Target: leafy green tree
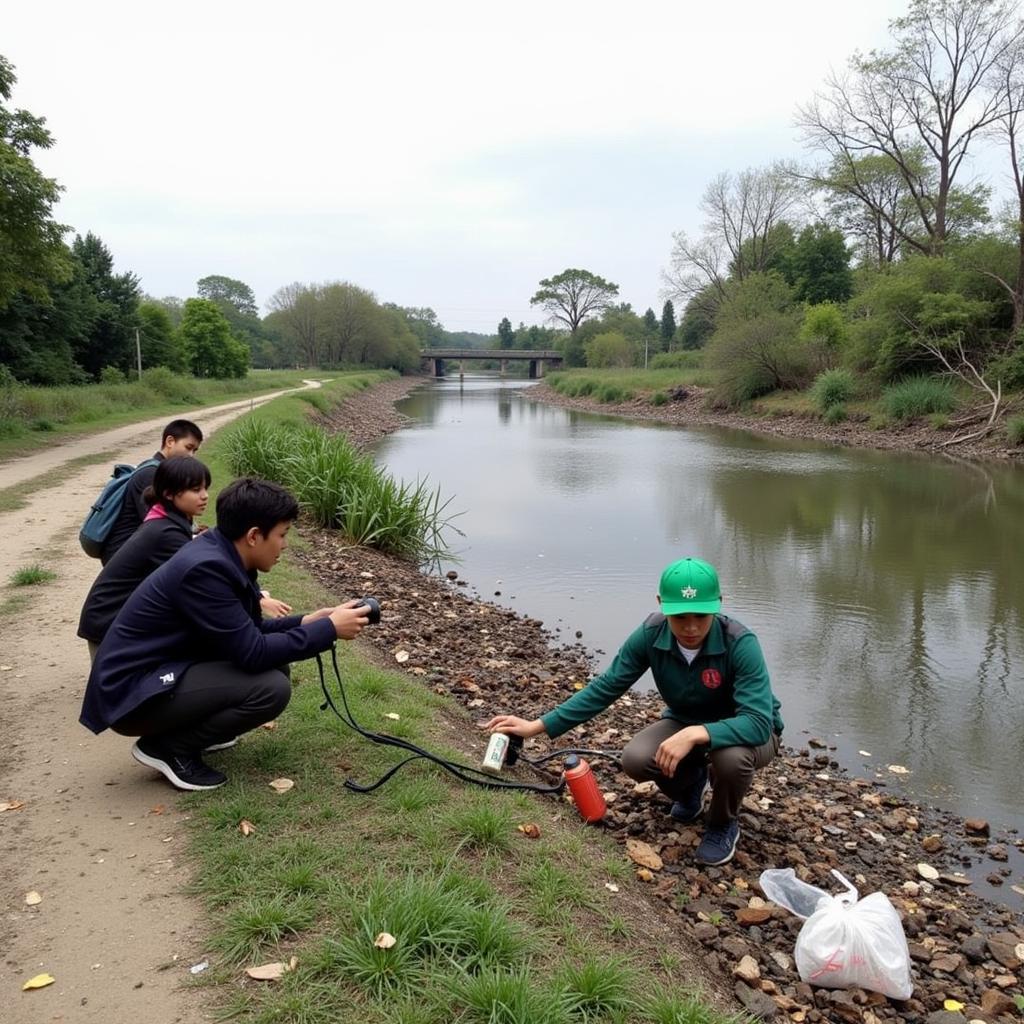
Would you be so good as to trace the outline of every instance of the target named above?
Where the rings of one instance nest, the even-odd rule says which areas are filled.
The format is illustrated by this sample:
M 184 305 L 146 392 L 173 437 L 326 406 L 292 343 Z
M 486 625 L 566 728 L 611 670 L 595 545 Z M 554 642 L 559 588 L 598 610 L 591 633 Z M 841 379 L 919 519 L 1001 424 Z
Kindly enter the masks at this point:
M 497 332 L 499 341 L 499 348 L 504 349 L 511 349 L 515 346 L 516 334 L 508 317 L 503 317 L 498 326 Z
M 23 291 L 32 297 L 45 300 L 50 283 L 68 279 L 70 272 L 67 250 L 62 240 L 65 227 L 53 220 L 52 211 L 62 188 L 53 180 L 42 175 L 29 156 L 33 148 L 48 149 L 54 141 L 45 126 L 45 119 L 37 117 L 22 109 L 9 109 L 5 102 L 0 102 L 0 309 L 4 308 L 18 291 Z M 0 100 L 9 102 L 16 80 L 13 65 L 0 55 Z
M 421 347 L 426 348 L 444 347 L 446 343 L 446 333 L 434 310 L 428 307 L 403 307 L 390 303 L 384 303 L 384 308 L 395 310 L 403 316 L 408 327 L 417 338 Z
M 564 324 L 572 335 L 591 314 L 605 311 L 618 293 L 618 286 L 586 270 L 569 268 L 550 278 L 541 280 L 539 289 L 530 300 L 530 305 L 539 305 L 548 315 L 549 319 Z
M 653 337 L 659 333 L 660 324 L 658 318 L 651 307 L 644 312 L 643 321 L 646 333 Z
M 714 333 L 708 344 L 707 364 L 719 373 L 713 396 L 716 403 L 731 407 L 776 389 L 798 387 L 809 382 L 812 375 L 805 348 L 798 342 L 797 335 L 802 316 L 791 289 L 779 273 L 750 274 L 744 280 L 733 283 L 716 316 Z
M 634 363 L 634 350 L 632 345 L 624 335 L 615 331 L 607 331 L 598 334 L 585 343 L 586 366 L 596 368 L 619 367 L 631 367 Z
M 200 279 L 197 283 L 197 293 L 198 297 L 212 301 L 224 312 L 224 306 L 229 307 L 244 317 L 258 317 L 258 309 L 252 289 L 242 281 L 221 275 L 210 275 Z
M 661 348 L 666 351 L 670 349 L 677 327 L 673 302 L 667 299 L 664 304 L 661 319 L 659 325 L 659 330 L 661 341 Z
M 245 376 L 249 365 L 249 352 L 246 346 L 232 336 L 230 323 L 213 301 L 195 298 L 186 300 L 181 324 L 178 330 L 179 339 L 193 374 L 198 377 L 227 378 Z
M 851 296 L 853 289 L 853 276 L 849 266 L 849 254 L 841 232 L 821 223 L 804 227 L 797 239 L 785 263 L 783 273 L 789 283 L 793 286 L 797 300 L 813 304 L 828 302 L 844 302 Z
M 132 273 L 114 274 L 113 257 L 109 250 L 97 236 L 89 232 L 83 237 L 77 235 L 71 247 L 72 255 L 81 268 L 82 279 L 96 300 L 96 314 L 88 337 L 77 341 L 74 348 L 76 362 L 94 379 L 98 379 L 102 368 L 109 365 L 125 370 L 134 364 L 135 332 L 140 293 L 138 278 Z
M 178 373 L 188 372 L 188 363 L 180 346 L 171 316 L 163 306 L 155 302 L 147 300 L 140 303 L 138 310 L 139 338 L 143 367 L 164 366 Z

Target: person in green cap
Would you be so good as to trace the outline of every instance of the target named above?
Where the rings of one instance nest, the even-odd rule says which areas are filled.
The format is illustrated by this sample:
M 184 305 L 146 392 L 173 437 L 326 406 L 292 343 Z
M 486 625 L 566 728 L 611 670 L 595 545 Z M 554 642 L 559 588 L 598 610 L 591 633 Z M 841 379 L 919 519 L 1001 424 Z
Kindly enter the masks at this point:
M 637 733 L 623 751 L 621 768 L 636 781 L 653 781 L 672 801 L 670 816 L 683 823 L 695 822 L 702 815 L 710 771 L 713 782 L 703 837 L 696 852 L 697 863 L 716 866 L 732 860 L 740 834 L 738 815 L 742 801 L 751 786 L 754 771 L 767 765 L 778 753 L 783 724 L 757 637 L 739 622 L 721 614 L 721 593 L 716 568 L 703 560 L 688 558 L 671 563 L 661 575 L 658 597 L 660 612 L 651 614 L 624 642 L 611 665 L 565 702 L 533 721 L 506 714 L 496 715 L 483 728 L 528 738 L 543 733 L 554 738 L 605 710 L 650 668 L 658 691 L 666 705 L 660 720 Z

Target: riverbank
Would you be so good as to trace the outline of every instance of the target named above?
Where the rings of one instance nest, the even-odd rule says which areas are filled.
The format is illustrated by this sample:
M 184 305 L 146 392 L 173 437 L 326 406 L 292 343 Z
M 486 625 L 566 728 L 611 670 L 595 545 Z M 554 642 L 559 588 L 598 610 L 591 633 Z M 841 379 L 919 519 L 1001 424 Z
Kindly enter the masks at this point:
M 528 399 L 584 412 L 679 426 L 720 426 L 780 437 L 817 441 L 841 446 L 944 455 L 953 458 L 984 459 L 1024 462 L 1024 447 L 1010 447 L 1003 431 L 999 428 L 989 437 L 950 446 L 946 444 L 954 434 L 950 429 L 938 429 L 925 420 L 877 427 L 864 420 L 849 419 L 836 424 L 827 424 L 818 416 L 806 415 L 780 408 L 751 412 L 715 410 L 707 405 L 709 389 L 690 385 L 680 388 L 665 405 L 653 406 L 645 395 L 619 403 L 603 403 L 590 396 L 567 397 L 543 382 L 522 391 Z
M 691 862 L 700 829 L 679 826 L 666 816 L 667 802 L 616 771 L 598 767 L 602 787 L 611 797 L 609 815 L 600 828 L 621 843 L 639 839 L 651 846 L 661 866 L 637 871 L 656 897 L 666 924 L 705 949 L 710 972 L 734 980 L 734 994 L 747 1009 L 767 1017 L 780 1013 L 795 1021 L 925 1020 L 950 998 L 964 1005 L 968 1017 L 990 1020 L 1016 1015 L 1013 996 L 1022 996 L 1020 945 L 1024 940 L 1019 914 L 1024 883 L 1008 866 L 1024 845 L 1018 835 L 989 836 L 987 823 L 969 821 L 901 799 L 879 780 L 853 778 L 841 770 L 825 745 L 810 737 L 758 776 L 742 815 L 743 837 L 735 861 L 719 869 L 699 870 Z M 363 635 L 388 669 L 405 671 L 430 689 L 458 699 L 479 722 L 504 709 L 533 716 L 567 697 L 588 679 L 593 661 L 583 645 L 560 646 L 542 623 L 482 600 L 459 578 L 425 576 L 414 567 L 367 550 L 346 546 L 335 534 L 316 531 L 307 550 L 297 556 L 311 574 L 335 593 L 372 592 L 383 604 L 382 624 Z M 828 872 L 837 867 L 866 894 L 878 890 L 887 893 L 903 917 L 915 967 L 915 998 L 898 1005 L 866 993 L 813 990 L 799 982 L 791 958 L 799 920 L 763 903 L 756 881 L 763 867 L 795 866 L 801 877 L 832 892 L 839 886 Z M 561 742 L 612 750 L 659 713 L 651 695 L 632 694 Z M 390 382 L 351 401 L 331 416 L 333 430 L 365 429 L 376 422 L 381 435 L 398 426 L 383 407 L 394 400 L 385 389 L 403 382 Z M 973 879 L 986 878 L 1008 896 L 1006 908 L 984 898 Z M 525 768 L 515 771 L 525 779 L 533 778 Z

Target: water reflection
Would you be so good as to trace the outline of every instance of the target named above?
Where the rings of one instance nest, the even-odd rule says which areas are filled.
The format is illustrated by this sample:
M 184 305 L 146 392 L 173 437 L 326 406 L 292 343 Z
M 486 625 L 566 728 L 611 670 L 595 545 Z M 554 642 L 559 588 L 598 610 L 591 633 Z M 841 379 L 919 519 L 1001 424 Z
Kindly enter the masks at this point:
M 392 471 L 407 478 L 427 475 L 464 510 L 464 573 L 486 597 L 499 588 L 505 601 L 567 633 L 582 629 L 587 644 L 610 653 L 652 606 L 658 571 L 670 559 L 693 552 L 719 565 L 729 609 L 761 636 L 793 743 L 801 729 L 836 738 L 847 762 L 908 765 L 913 791 L 1004 822 L 1020 822 L 1024 803 L 1019 782 L 1024 749 L 1024 676 L 1018 668 L 1024 653 L 1024 574 L 1014 570 L 1024 543 L 1024 473 L 1015 468 L 831 448 L 712 429 L 677 430 L 579 414 L 530 402 L 512 385 L 469 377 L 463 382 L 432 382 L 401 407 L 417 423 L 384 442 L 379 455 Z

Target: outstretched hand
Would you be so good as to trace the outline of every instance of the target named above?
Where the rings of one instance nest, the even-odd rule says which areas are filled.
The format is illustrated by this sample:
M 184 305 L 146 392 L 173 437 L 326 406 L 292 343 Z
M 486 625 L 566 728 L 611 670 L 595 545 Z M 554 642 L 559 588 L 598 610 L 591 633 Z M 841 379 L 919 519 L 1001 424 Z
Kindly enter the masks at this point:
M 545 731 L 542 719 L 528 720 L 512 715 L 501 714 L 494 717 L 481 727 L 490 732 L 498 732 L 527 738 L 541 734 Z

